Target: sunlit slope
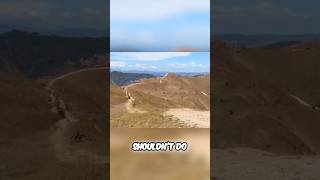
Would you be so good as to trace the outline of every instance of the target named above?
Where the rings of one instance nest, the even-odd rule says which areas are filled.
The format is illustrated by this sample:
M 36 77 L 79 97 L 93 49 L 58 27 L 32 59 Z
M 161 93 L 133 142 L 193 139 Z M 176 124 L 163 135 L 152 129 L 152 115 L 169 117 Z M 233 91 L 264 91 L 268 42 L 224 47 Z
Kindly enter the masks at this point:
M 128 92 L 131 96 L 135 97 L 137 107 L 141 106 L 147 108 L 190 108 L 200 110 L 209 110 L 210 106 L 210 79 L 209 75 L 204 76 L 188 77 L 179 76 L 173 73 L 169 73 L 163 77 L 157 78 L 153 78 L 134 84 L 130 85 L 126 88 Z
M 127 101 L 127 99 L 126 95 L 124 91 L 121 87 L 116 85 L 117 84 L 110 84 L 110 95 L 111 93 L 110 100 L 110 104 L 111 106 L 116 105 L 123 103 Z
M 180 76 L 173 73 L 169 73 L 164 76 L 146 79 L 124 86 L 120 87 L 113 84 L 111 86 L 111 126 L 114 127 L 192 127 L 197 125 L 189 122 L 181 121 L 180 118 L 169 115 L 165 112 L 171 109 L 177 110 L 179 111 L 169 111 L 181 113 L 181 110 L 196 114 L 195 116 L 198 116 L 198 114 L 205 113 L 207 118 L 210 107 L 210 79 L 209 75 L 202 75 L 189 77 L 185 76 Z

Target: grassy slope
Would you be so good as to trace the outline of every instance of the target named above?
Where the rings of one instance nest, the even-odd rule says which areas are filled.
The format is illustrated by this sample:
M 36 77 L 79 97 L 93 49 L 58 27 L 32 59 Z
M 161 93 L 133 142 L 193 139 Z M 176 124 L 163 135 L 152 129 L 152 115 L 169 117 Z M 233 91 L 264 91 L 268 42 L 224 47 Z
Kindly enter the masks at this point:
M 59 81 L 57 83 L 55 88 L 60 96 L 65 101 L 70 112 L 71 112 L 81 121 L 78 123 L 76 123 L 76 127 L 74 127 L 74 131 L 78 131 L 84 134 L 93 140 L 84 148 L 92 148 L 91 150 L 95 151 L 100 154 L 106 154 L 105 142 L 107 142 L 106 135 L 108 124 L 106 120 L 108 115 L 107 112 L 108 112 L 107 107 L 109 101 L 107 95 L 107 70 L 99 69 L 101 70 L 92 70 L 75 74 Z
M 216 106 L 213 124 L 213 140 L 215 147 L 237 147 L 241 146 L 252 147 L 282 153 L 302 153 L 320 152 L 318 140 L 319 136 L 318 130 L 319 124 L 320 114 L 301 105 L 288 96 L 291 94 L 297 95 L 311 103 L 320 102 L 315 92 L 319 92 L 318 79 L 319 69 L 316 50 L 311 50 L 303 49 L 300 51 L 294 51 L 291 49 L 273 49 L 269 50 L 257 49 L 234 49 L 225 47 L 215 49 L 214 70 L 214 97 L 213 104 Z
M 61 96 L 67 100 L 70 109 L 79 111 L 75 114 L 80 117 L 81 121 L 66 134 L 57 134 L 65 136 L 57 137 L 55 132 L 62 132 L 54 125 L 61 117 L 54 113 L 50 113 L 49 94 L 43 87 L 35 83 L 31 80 L 28 80 L 14 76 L 1 74 L 0 79 L 1 89 L 1 113 L 2 117 L 0 121 L 1 136 L 0 141 L 0 162 L 7 162 L 0 165 L 0 177 L 20 180 L 46 179 L 50 180 L 67 179 L 71 180 L 98 179 L 105 178 L 107 169 L 105 164 L 97 163 L 83 156 L 83 158 L 77 159 L 68 159 L 68 152 L 73 158 L 73 148 L 80 152 L 88 152 L 106 157 L 107 151 L 105 144 L 107 140 L 106 110 L 107 100 L 102 99 L 107 96 L 106 89 L 104 72 L 81 74 L 77 77 L 73 77 L 68 81 L 59 82 L 64 86 Z M 75 142 L 73 138 L 77 131 L 86 135 L 85 141 Z M 65 152 L 59 153 L 59 150 L 65 141 L 70 144 L 70 148 L 64 149 Z M 85 85 L 89 85 L 88 89 Z
M 121 88 L 113 86 L 111 88 L 111 127 L 158 127 L 162 128 L 171 127 L 169 128 L 178 127 L 189 127 L 189 126 L 174 119 L 161 115 L 170 108 L 192 108 L 201 110 L 205 110 L 209 109 L 209 98 L 200 93 L 202 91 L 210 95 L 209 84 L 210 80 L 209 76 L 187 77 L 180 77 L 175 75 L 165 78 L 161 84 L 160 82 L 160 78 L 153 78 L 141 81 L 143 82 L 128 88 L 128 92 L 134 97 L 135 108 L 147 111 L 146 113 L 141 114 L 127 113 L 125 105 L 125 94 Z
M 48 93 L 42 87 L 31 80 L 29 80 L 10 74 L 6 74 L 2 73 L 0 76 L 0 112 L 1 116 L 0 123 L 0 136 L 3 138 L 7 138 L 25 136 L 36 132 L 45 130 L 52 126 L 59 117 L 55 114 L 50 112 L 50 107 Z

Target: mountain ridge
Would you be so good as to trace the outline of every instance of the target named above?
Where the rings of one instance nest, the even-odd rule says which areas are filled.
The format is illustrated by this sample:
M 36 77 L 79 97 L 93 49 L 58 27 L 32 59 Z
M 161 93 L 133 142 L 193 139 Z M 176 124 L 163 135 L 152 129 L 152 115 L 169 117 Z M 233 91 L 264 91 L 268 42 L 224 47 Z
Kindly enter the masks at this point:
M 57 74 L 72 70 L 95 65 L 97 66 L 106 64 L 106 51 L 108 48 L 107 38 L 70 37 L 66 37 L 47 35 L 43 35 L 33 32 L 15 30 L 0 34 L 0 71 L 3 72 L 19 73 L 29 77 L 40 77 Z

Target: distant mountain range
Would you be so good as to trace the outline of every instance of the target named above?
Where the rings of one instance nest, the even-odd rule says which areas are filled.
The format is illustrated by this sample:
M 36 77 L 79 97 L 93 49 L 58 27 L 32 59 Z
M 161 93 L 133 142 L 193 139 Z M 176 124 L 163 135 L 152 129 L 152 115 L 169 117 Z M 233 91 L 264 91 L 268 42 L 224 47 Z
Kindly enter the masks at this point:
M 0 35 L 0 72 L 9 72 L 22 74 L 28 77 L 35 77 L 52 75 L 57 73 L 89 66 L 98 66 L 106 64 L 105 56 L 108 50 L 109 43 L 108 42 L 108 38 L 72 37 L 65 37 L 53 35 L 42 35 L 38 33 L 15 30 L 1 34 Z
M 19 30 L 20 31 L 37 32 L 43 35 L 54 35 L 58 36 L 75 37 L 109 37 L 109 30 L 107 29 L 102 29 L 82 28 L 66 28 L 62 29 L 46 30 L 35 30 L 31 28 L 26 27 L 22 28 L 18 28 L 13 26 L 8 25 L 0 24 L 0 33 L 5 33 L 7 32 Z
M 50 32 L 51 31 L 45 32 L 43 33 L 49 35 L 51 34 L 60 36 L 75 37 L 108 37 L 109 35 L 109 34 L 108 30 L 89 29 L 88 29 L 89 28 L 70 28 L 66 29 L 63 29 Z
M 214 40 L 226 42 L 231 45 L 235 47 L 261 47 L 268 46 L 272 44 L 283 42 L 299 42 L 306 41 L 319 40 L 320 38 L 320 34 L 310 34 L 290 35 L 265 34 L 247 35 L 241 34 L 216 34 L 212 35 L 212 37 L 213 41 Z
M 129 71 L 125 72 L 117 71 L 112 70 L 110 73 L 110 79 L 111 83 L 114 83 L 120 86 L 127 85 L 133 82 L 135 82 L 139 80 L 144 79 L 156 77 L 161 77 L 166 75 L 168 73 L 164 72 L 160 72 L 144 71 Z M 188 77 L 200 75 L 206 75 L 210 73 L 199 73 L 185 72 L 181 72 L 179 73 L 174 73 L 180 76 L 190 76 Z
M 127 73 L 115 71 L 112 71 L 110 74 L 110 80 L 111 82 L 116 84 L 120 86 L 125 85 L 126 85 L 135 81 L 142 79 L 155 77 L 154 75 L 145 73 Z
M 161 72 L 149 71 L 145 71 L 133 70 L 123 71 L 119 69 L 111 69 L 111 71 L 116 71 L 125 73 L 129 73 L 144 74 L 148 74 L 159 77 L 163 76 L 169 72 Z M 173 72 L 176 74 L 182 76 L 190 76 L 203 75 L 210 74 L 210 72 Z

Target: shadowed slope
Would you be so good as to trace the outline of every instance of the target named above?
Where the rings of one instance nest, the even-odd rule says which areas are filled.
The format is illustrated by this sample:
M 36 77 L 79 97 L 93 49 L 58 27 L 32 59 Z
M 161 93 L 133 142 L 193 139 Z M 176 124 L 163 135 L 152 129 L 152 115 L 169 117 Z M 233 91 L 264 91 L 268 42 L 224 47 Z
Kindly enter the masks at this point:
M 313 106 L 315 106 L 319 101 L 318 93 L 320 89 L 318 84 L 320 76 L 319 71 L 320 64 L 318 60 L 318 54 L 316 50 L 304 49 L 297 51 L 293 48 L 269 49 L 239 49 L 223 46 L 214 48 L 214 86 L 213 106 L 215 107 L 213 134 L 215 147 L 250 147 L 283 153 L 296 153 L 300 154 L 309 153 L 320 153 L 320 145 L 318 140 L 320 136 L 318 132 L 320 115 L 314 108 L 309 108 L 297 101 L 292 95 L 299 97 Z
M 50 111 L 51 107 L 49 103 L 49 93 L 45 91 L 45 89 L 34 81 L 23 78 L 12 74 L 8 74 L 0 73 L 0 107 L 1 114 L 0 123 L 0 135 L 2 138 L 9 137 L 18 137 L 22 135 L 26 135 L 47 129 L 51 127 L 58 119 L 58 115 L 57 115 Z

